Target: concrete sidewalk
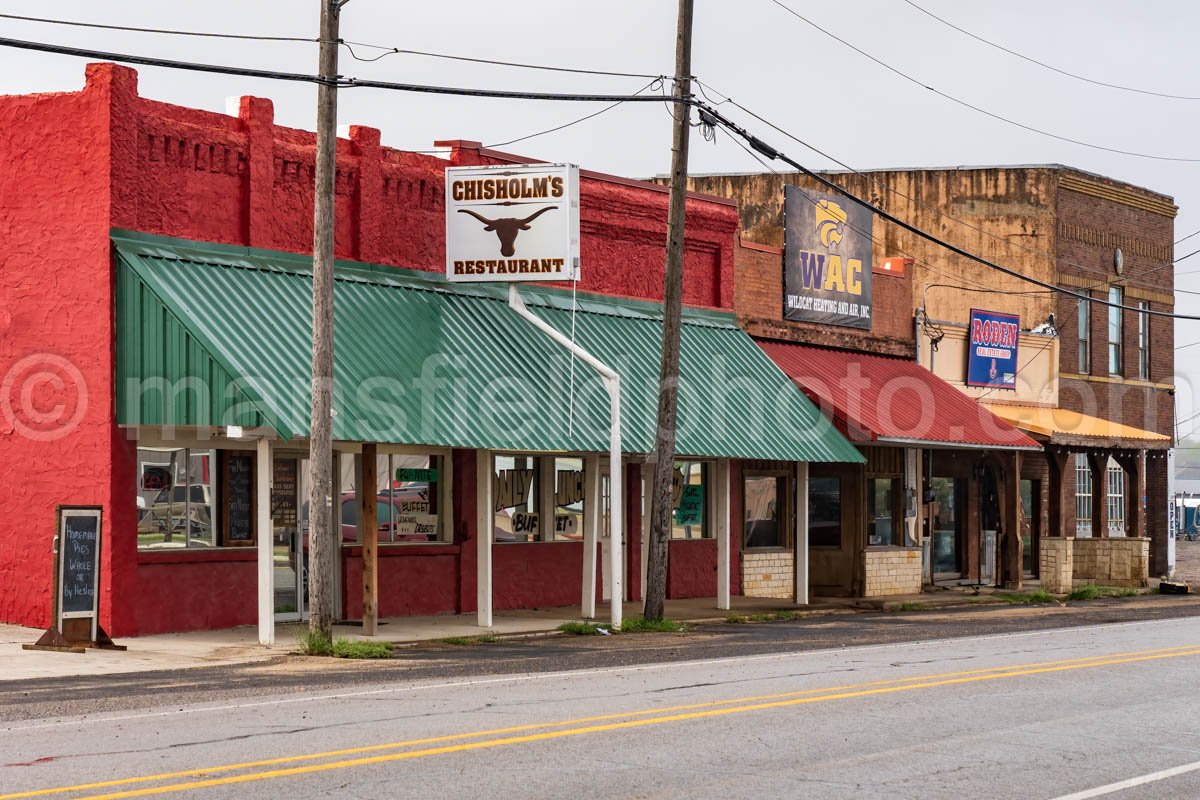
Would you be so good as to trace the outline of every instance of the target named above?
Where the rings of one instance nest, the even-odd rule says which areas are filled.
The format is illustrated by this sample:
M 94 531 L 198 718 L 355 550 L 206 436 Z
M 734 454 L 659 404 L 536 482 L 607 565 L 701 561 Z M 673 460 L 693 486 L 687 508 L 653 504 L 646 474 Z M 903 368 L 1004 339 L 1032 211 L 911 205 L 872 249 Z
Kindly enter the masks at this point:
M 118 639 L 127 651 L 90 650 L 82 654 L 22 650 L 21 644 L 36 642 L 42 630 L 0 624 L 0 681 L 103 675 L 263 662 L 295 652 L 299 635 L 308 628 L 306 623 L 287 623 L 276 626 L 276 645 L 267 648 L 257 643 L 257 627 L 251 626 L 215 631 L 200 631 Z M 733 615 L 752 622 L 755 616 L 786 612 L 802 617 L 884 610 L 924 609 L 1005 602 L 990 595 L 990 589 L 977 596 L 970 587 L 960 587 L 907 596 L 873 599 L 851 598 L 817 598 L 809 605 L 799 607 L 781 599 L 734 597 L 731 611 L 718 610 L 713 598 L 670 600 L 666 602 L 666 617 L 682 622 L 720 622 Z M 377 637 L 364 637 L 358 624 L 335 625 L 334 638 L 369 639 L 405 645 L 446 638 L 484 635 L 529 636 L 554 634 L 562 623 L 581 620 L 578 606 L 537 609 L 498 611 L 490 629 L 477 626 L 475 614 L 390 618 L 381 620 Z M 598 604 L 595 622 L 603 626 L 609 617 L 608 604 Z M 624 604 L 625 619 L 642 613 L 641 602 Z

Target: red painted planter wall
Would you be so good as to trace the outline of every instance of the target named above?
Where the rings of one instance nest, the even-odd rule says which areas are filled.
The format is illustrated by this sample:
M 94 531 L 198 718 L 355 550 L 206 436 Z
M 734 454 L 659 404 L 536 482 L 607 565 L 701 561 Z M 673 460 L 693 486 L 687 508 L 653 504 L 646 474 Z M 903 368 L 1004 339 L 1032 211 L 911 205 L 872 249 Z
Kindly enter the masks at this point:
M 314 135 L 274 125 L 271 101 L 245 96 L 236 117 L 139 98 L 135 70 L 108 64 L 88 65 L 85 88 L 73 93 L 0 97 L 0 231 L 0 387 L 0 571 L 0 621 L 40 626 L 50 624 L 51 540 L 57 503 L 101 505 L 105 521 L 100 622 L 115 636 L 254 622 L 254 565 L 186 561 L 140 565 L 136 548 L 135 443 L 114 424 L 114 272 L 108 233 L 113 228 L 304 253 L 311 251 Z M 446 160 L 382 147 L 378 130 L 352 126 L 349 139 L 338 140 L 336 252 L 342 258 L 437 271 L 444 269 L 444 168 L 447 164 L 516 163 L 526 160 L 458 141 Z M 584 172 L 581 189 L 582 289 L 660 300 L 666 235 L 667 193 L 658 186 Z M 472 611 L 475 605 L 474 455 L 464 450 L 455 455 L 457 569 L 454 557 L 389 557 L 381 560 L 398 578 L 382 585 L 412 588 L 381 597 L 383 614 L 406 609 Z M 728 201 L 694 198 L 688 202 L 684 294 L 687 303 L 732 309 L 736 209 Z M 581 546 L 568 544 L 496 549 L 496 608 L 578 603 Z M 48 430 L 28 423 L 50 415 L 70 424 Z
M 378 570 L 379 616 L 431 615 L 457 612 L 458 555 L 454 547 L 441 548 L 444 552 L 415 554 L 402 547 L 384 547 L 379 549 Z M 343 581 L 343 616 L 347 619 L 362 619 L 362 594 L 361 589 L 362 561 L 360 551 L 344 552 Z

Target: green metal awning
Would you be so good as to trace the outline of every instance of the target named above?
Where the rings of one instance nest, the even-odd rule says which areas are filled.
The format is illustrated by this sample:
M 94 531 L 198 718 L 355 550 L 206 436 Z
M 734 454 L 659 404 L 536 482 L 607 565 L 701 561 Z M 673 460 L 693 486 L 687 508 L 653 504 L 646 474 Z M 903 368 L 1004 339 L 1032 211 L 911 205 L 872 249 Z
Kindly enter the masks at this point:
M 504 286 L 450 284 L 437 274 L 380 266 L 338 262 L 335 277 L 335 368 L 333 436 L 336 440 L 548 452 L 607 452 L 610 404 L 598 375 L 509 308 Z M 311 395 L 311 257 L 113 231 L 118 268 L 118 423 L 126 425 L 267 426 L 284 439 L 308 436 Z M 677 453 L 700 457 L 862 462 L 860 455 L 726 313 L 686 309 L 683 322 Z M 645 453 L 654 448 L 661 327 L 658 304 L 580 293 L 573 313 L 570 291 L 523 285 L 520 292 L 529 309 L 614 368 L 622 376 L 622 439 L 626 452 Z

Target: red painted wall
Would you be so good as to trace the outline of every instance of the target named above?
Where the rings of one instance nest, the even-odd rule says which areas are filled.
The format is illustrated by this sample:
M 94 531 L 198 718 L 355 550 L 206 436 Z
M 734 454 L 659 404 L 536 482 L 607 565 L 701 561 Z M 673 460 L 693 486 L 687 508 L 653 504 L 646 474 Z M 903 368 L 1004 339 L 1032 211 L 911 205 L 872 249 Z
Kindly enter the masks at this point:
M 205 629 L 217 629 L 257 623 L 256 552 L 210 551 L 206 553 L 141 553 L 137 570 L 136 629 L 139 635 Z
M 100 620 L 113 636 L 253 622 L 254 570 L 239 564 L 223 573 L 202 554 L 182 553 L 173 564 L 140 563 L 136 548 L 135 443 L 114 425 L 114 277 L 108 233 L 114 227 L 222 243 L 304 252 L 311 249 L 313 134 L 274 125 L 271 101 L 244 97 L 237 118 L 138 97 L 136 71 L 110 64 L 89 65 L 85 88 L 75 93 L 0 97 L 0 224 L 5 246 L 0 251 L 0 440 L 0 621 L 42 626 L 50 623 L 51 546 L 56 504 L 95 504 L 105 511 Z M 338 140 L 336 249 L 338 257 L 436 271 L 443 270 L 443 168 L 451 164 L 520 162 L 526 159 L 458 141 L 446 160 L 381 147 L 377 130 L 352 126 L 349 139 Z M 584 172 L 581 189 L 583 289 L 651 299 L 660 299 L 668 196 L 660 187 Z M 388 556 L 381 580 L 384 608 L 472 611 L 475 605 L 474 454 L 455 453 L 457 557 Z M 693 304 L 733 308 L 733 248 L 738 214 L 729 202 L 694 198 L 688 202 L 684 300 Z M 578 603 L 581 546 L 568 544 L 496 549 L 496 608 Z M 28 422 L 50 415 L 70 420 L 70 431 L 27 431 Z M 211 608 L 213 597 L 216 579 L 227 607 Z
M 447 545 L 439 547 L 380 547 L 378 553 L 379 615 L 384 616 L 430 615 L 457 612 L 458 547 Z M 362 619 L 362 568 L 361 549 L 355 548 L 343 553 L 343 616 L 347 619 Z

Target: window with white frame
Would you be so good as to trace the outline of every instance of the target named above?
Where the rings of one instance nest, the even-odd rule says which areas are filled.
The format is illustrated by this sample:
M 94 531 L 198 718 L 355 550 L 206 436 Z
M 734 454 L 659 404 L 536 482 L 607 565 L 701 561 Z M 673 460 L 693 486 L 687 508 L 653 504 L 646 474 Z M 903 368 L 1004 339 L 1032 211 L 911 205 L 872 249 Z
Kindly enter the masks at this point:
M 1089 374 L 1091 370 L 1090 325 L 1090 301 L 1082 298 L 1078 302 L 1078 372 L 1082 374 Z
M 1082 538 L 1091 537 L 1092 515 L 1092 476 L 1090 466 L 1086 457 L 1082 454 L 1076 454 L 1075 459 L 1076 491 L 1075 496 L 1076 536 Z
M 1110 458 L 1106 470 L 1108 530 L 1110 536 L 1125 536 L 1125 472 L 1115 461 Z
M 1140 300 L 1137 304 L 1139 310 L 1138 315 L 1138 378 L 1144 380 L 1150 380 L 1150 359 L 1149 322 L 1150 318 L 1148 301 Z
M 217 462 L 215 450 L 179 448 L 139 448 L 137 452 L 137 540 L 139 549 L 214 547 L 218 543 L 214 510 L 217 506 Z
M 1108 370 L 1110 374 L 1117 375 L 1123 374 L 1122 348 L 1123 326 L 1123 309 L 1118 306 L 1123 305 L 1124 297 L 1123 289 L 1114 286 L 1109 289 L 1108 299 L 1110 304 L 1108 311 Z
M 712 538 L 713 535 L 708 520 L 709 503 L 708 492 L 710 481 L 711 468 L 709 463 L 700 461 L 679 461 L 674 464 L 673 489 L 672 539 L 691 539 Z
M 378 454 L 376 458 L 376 497 L 377 535 L 379 544 L 424 544 L 445 542 L 449 531 L 443 521 L 442 472 L 444 458 L 436 455 L 404 454 Z M 357 457 L 341 459 L 341 538 L 343 545 L 352 546 L 361 543 L 357 489 L 361 475 L 361 460 Z

